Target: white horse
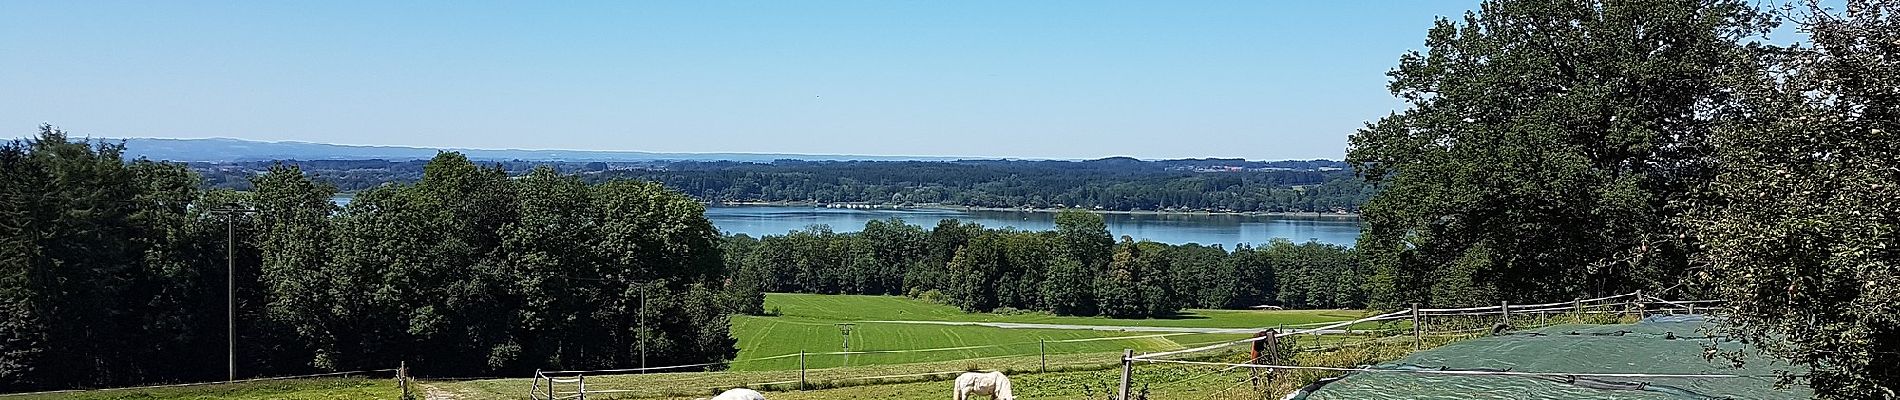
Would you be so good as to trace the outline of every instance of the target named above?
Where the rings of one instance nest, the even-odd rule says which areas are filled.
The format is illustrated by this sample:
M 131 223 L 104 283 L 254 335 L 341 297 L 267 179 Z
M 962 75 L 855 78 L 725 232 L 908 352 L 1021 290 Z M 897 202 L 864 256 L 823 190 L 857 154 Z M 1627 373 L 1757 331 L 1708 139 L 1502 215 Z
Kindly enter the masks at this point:
M 956 379 L 954 390 L 954 400 L 966 400 L 975 395 L 986 395 L 995 400 L 1014 400 L 1010 382 L 1006 376 L 999 372 L 968 372 L 961 375 Z
M 710 400 L 765 400 L 765 397 L 759 392 L 754 390 L 743 388 L 736 388 L 723 392 Z

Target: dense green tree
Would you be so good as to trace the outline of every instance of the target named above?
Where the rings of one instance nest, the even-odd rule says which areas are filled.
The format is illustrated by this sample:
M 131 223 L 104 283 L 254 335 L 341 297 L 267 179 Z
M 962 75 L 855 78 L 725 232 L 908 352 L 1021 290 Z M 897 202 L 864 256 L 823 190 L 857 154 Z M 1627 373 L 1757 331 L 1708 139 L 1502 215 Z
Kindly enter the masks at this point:
M 609 355 L 610 365 L 634 365 L 640 361 L 690 363 L 728 359 L 737 352 L 731 339 L 713 340 L 729 331 L 724 312 L 711 312 L 715 302 L 708 286 L 724 275 L 723 256 L 719 253 L 718 232 L 704 216 L 703 204 L 651 182 L 616 181 L 592 186 L 591 203 L 600 236 L 591 247 L 598 250 L 603 264 L 599 275 L 602 297 L 591 306 L 602 328 L 614 332 L 597 352 Z
M 268 315 L 308 336 L 334 338 L 337 333 L 354 329 L 344 320 L 369 318 L 363 310 L 340 305 L 350 304 L 339 298 L 354 289 L 363 289 L 361 285 L 335 286 L 337 274 L 327 268 L 331 257 L 331 216 L 334 206 L 329 200 L 335 190 L 309 179 L 295 165 L 280 165 L 252 179 L 255 190 L 250 206 L 256 209 L 258 225 L 257 240 L 259 253 L 263 255 L 260 280 L 266 283 Z M 328 347 L 336 341 L 325 341 L 316 346 L 322 358 L 310 361 L 318 368 L 332 368 L 342 348 Z M 234 208 L 242 205 L 212 205 L 221 208 Z
M 984 229 L 981 225 L 973 222 L 967 223 L 952 219 L 944 219 L 931 229 L 926 239 L 926 258 L 924 263 L 906 273 L 905 283 L 907 293 L 921 292 L 931 290 L 946 290 L 944 283 L 950 279 L 945 268 L 960 249 Z
M 1004 250 L 1003 266 L 998 279 L 990 283 L 997 288 L 998 303 L 1002 306 L 1025 310 L 1044 309 L 1048 307 L 1043 299 L 1042 282 L 1046 279 L 1052 260 L 1064 257 L 1059 246 L 1050 232 L 1032 232 L 1007 229 L 998 232 L 1003 242 Z
M 904 282 L 906 270 L 925 261 L 928 249 L 926 243 L 927 233 L 922 227 L 908 224 L 896 218 L 868 221 L 859 234 L 869 245 L 875 260 L 875 265 L 867 274 L 863 292 L 881 294 L 904 294 L 906 288 Z
M 1293 271 L 1281 271 L 1279 267 L 1272 263 L 1265 250 L 1244 244 L 1235 248 L 1226 259 L 1231 266 L 1233 283 L 1232 292 L 1227 296 L 1228 302 L 1222 308 L 1243 308 L 1266 304 L 1277 298 L 1277 284 L 1279 277 Z
M 1365 230 L 1358 246 L 1378 273 L 1370 283 L 1378 304 L 1389 307 L 1413 301 L 1446 305 L 1547 300 L 1630 290 L 1679 280 L 1690 247 L 1670 205 L 1709 179 L 1706 140 L 1713 126 L 1709 106 L 1729 101 L 1724 79 L 1751 71 L 1739 62 L 1750 53 L 1739 41 L 1766 28 L 1763 16 L 1742 0 L 1684 1 L 1490 0 L 1459 20 L 1441 19 L 1426 33 L 1426 52 L 1405 54 L 1391 74 L 1391 92 L 1409 104 L 1407 109 L 1370 124 L 1350 137 L 1349 163 L 1379 191 L 1363 208 Z
M 1137 252 L 1137 262 L 1138 288 L 1140 292 L 1140 316 L 1153 317 L 1172 316 L 1191 301 L 1176 291 L 1174 271 L 1176 267 L 1174 256 L 1177 252 L 1169 245 L 1148 241 L 1143 241 L 1134 244 L 1141 249 Z
M 1705 250 L 1698 259 L 1710 268 L 1705 274 L 1714 293 L 1729 303 L 1720 331 L 1757 345 L 1766 354 L 1809 369 L 1804 378 L 1820 399 L 1900 398 L 1900 235 L 1900 128 L 1900 2 L 1889 0 L 1850 0 L 1843 11 L 1829 10 L 1814 2 L 1798 10 L 1800 28 L 1810 34 L 1811 44 L 1790 47 L 1773 58 L 1773 74 L 1740 84 L 1746 112 L 1721 126 L 1717 148 L 1721 168 L 1707 203 L 1697 204 L 1696 230 Z
M 1003 235 L 991 230 L 978 235 L 957 251 L 946 267 L 948 284 L 945 293 L 953 305 L 967 312 L 989 312 L 999 307 L 998 295 L 1000 279 L 1003 275 L 1008 263 Z
M 1098 214 L 1076 209 L 1069 209 L 1058 212 L 1054 219 L 1056 234 L 1063 245 L 1065 254 L 1085 266 L 1096 268 L 1105 267 L 1111 255 L 1115 242 L 1108 230 L 1102 216 Z
M 1093 315 L 1097 313 L 1093 281 L 1098 273 L 1099 269 L 1087 267 L 1072 258 L 1066 257 L 1059 257 L 1050 261 L 1045 278 L 1040 284 L 1041 296 L 1048 310 L 1058 315 Z
M 743 234 L 726 237 L 721 243 L 727 271 L 725 287 L 721 294 L 721 301 L 730 312 L 752 315 L 760 315 L 766 312 L 763 306 L 765 292 L 770 288 L 771 272 L 764 266 L 753 259 L 761 247 L 759 240 Z
M 563 360 L 577 359 L 582 356 L 567 344 L 581 339 L 573 337 L 588 329 L 588 301 L 599 295 L 579 278 L 595 276 L 600 272 L 594 252 L 576 244 L 588 242 L 595 229 L 587 207 L 589 191 L 578 177 L 562 175 L 550 168 L 538 168 L 514 182 L 519 200 L 513 205 L 518 219 L 504 224 L 499 242 L 500 276 L 509 277 L 499 288 L 504 291 L 496 298 L 499 308 L 513 311 L 514 320 L 506 322 L 511 340 L 500 344 L 504 351 L 490 353 L 490 368 L 558 365 Z
M 203 214 L 191 207 L 203 194 L 197 188 L 198 178 L 179 165 L 122 159 L 123 145 L 71 140 L 64 131 L 44 125 L 36 137 L 0 145 L 0 311 L 0 385 L 24 389 L 54 387 L 119 385 L 157 380 L 204 379 L 221 359 L 205 355 L 222 353 L 224 340 L 223 229 L 210 230 Z
M 1116 247 L 1106 270 L 1094 279 L 1094 290 L 1097 300 L 1097 309 L 1103 315 L 1119 318 L 1137 317 L 1146 315 L 1148 309 L 1144 303 L 1144 294 L 1141 286 L 1143 279 L 1141 268 L 1142 264 L 1140 249 L 1131 238 L 1124 236 L 1121 243 Z

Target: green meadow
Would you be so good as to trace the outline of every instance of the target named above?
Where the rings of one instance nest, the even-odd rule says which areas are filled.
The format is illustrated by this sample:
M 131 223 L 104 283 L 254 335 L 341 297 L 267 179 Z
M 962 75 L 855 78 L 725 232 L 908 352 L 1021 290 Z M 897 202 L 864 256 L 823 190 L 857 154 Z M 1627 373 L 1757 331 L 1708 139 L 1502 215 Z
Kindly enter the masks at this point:
M 1058 354 L 1113 353 L 1129 348 L 1141 352 L 1174 350 L 1207 343 L 1244 338 L 1246 334 L 1121 331 L 1113 327 L 1254 328 L 1346 320 L 1361 317 L 1361 310 L 1240 311 L 1236 310 L 1188 310 L 1173 319 L 1115 319 L 1100 317 L 1070 317 L 1036 313 L 1006 314 L 962 312 L 954 307 L 898 296 L 775 294 L 766 296 L 766 310 L 778 310 L 778 316 L 734 316 L 733 331 L 741 350 L 731 369 L 746 371 L 798 369 L 799 353 L 833 353 L 842 351 L 843 337 L 837 324 L 852 322 L 851 351 L 868 351 L 874 354 L 826 354 L 805 356 L 806 368 L 895 364 L 974 359 L 1018 355 Z M 893 321 L 983 322 L 1095 326 L 1111 330 L 1002 328 L 986 326 L 903 323 Z
M 862 398 L 871 399 L 934 399 L 948 395 L 944 381 L 963 371 L 976 369 L 1010 371 L 1023 399 L 1076 398 L 1103 389 L 1115 380 L 1122 349 L 1153 353 L 1242 338 L 1247 334 L 1128 331 L 1119 327 L 1255 328 L 1349 320 L 1364 316 L 1359 310 L 1186 310 L 1176 317 L 1157 319 L 1122 319 L 1056 316 L 1042 313 L 964 313 L 953 307 L 902 296 L 767 294 L 766 310 L 777 310 L 776 316 L 733 316 L 732 329 L 741 351 L 729 370 L 713 372 L 685 372 L 588 376 L 590 399 L 642 398 L 681 399 L 704 397 L 722 388 L 749 386 L 765 389 L 772 399 Z M 154 389 L 72 392 L 0 398 L 110 400 L 151 399 L 275 399 L 308 400 L 396 398 L 399 392 L 391 379 L 307 379 Z M 424 381 L 413 388 L 419 397 L 467 400 L 522 398 L 532 383 L 524 370 L 520 378 L 455 381 Z M 1179 384 L 1155 388 L 1157 393 L 1196 395 L 1233 384 L 1237 371 L 1201 376 L 1206 368 L 1154 365 L 1138 369 L 1146 382 L 1183 381 Z M 1071 328 L 1097 327 L 1102 329 L 1046 329 L 912 323 L 895 321 L 969 322 L 1067 325 Z M 852 350 L 872 354 L 822 354 L 841 351 L 840 323 L 853 323 Z M 798 392 L 800 351 L 807 352 L 804 376 L 809 390 Z

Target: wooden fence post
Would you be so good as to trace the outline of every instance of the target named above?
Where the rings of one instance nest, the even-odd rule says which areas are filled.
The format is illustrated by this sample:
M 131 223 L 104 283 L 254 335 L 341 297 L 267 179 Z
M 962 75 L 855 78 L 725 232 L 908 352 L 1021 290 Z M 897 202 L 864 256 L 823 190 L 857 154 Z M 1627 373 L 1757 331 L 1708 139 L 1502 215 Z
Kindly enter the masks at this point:
M 1040 372 L 1047 373 L 1046 350 L 1046 339 L 1039 339 L 1040 370 Z
M 1122 361 L 1122 373 L 1119 388 L 1119 400 L 1129 400 L 1129 392 L 1131 380 L 1132 366 L 1132 357 L 1133 353 L 1132 349 L 1125 349 Z
M 1573 302 L 1574 310 L 1573 323 L 1581 323 L 1583 316 L 1583 298 L 1579 297 Z
M 1419 303 L 1414 302 L 1412 305 L 1412 318 L 1415 341 L 1415 351 L 1420 349 L 1422 346 L 1422 320 L 1419 305 Z
M 1510 316 L 1509 301 L 1500 301 L 1500 307 L 1502 314 L 1502 323 L 1507 326 L 1507 327 L 1511 325 Z
M 397 379 L 401 392 L 401 398 L 406 400 L 412 397 L 409 389 L 406 365 L 406 361 L 399 362 L 399 367 L 397 370 Z
M 799 390 L 806 390 L 807 386 L 806 375 L 806 352 L 802 349 L 799 358 Z

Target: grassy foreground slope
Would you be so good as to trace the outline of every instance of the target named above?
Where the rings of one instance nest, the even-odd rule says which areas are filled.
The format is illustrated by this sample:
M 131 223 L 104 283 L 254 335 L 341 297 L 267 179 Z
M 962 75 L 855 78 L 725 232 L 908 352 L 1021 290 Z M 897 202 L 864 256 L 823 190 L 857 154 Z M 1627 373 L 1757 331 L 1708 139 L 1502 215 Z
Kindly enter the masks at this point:
M 1357 310 L 1279 311 L 1190 310 L 1170 319 L 1121 319 L 1024 314 L 964 313 L 953 307 L 903 297 L 839 295 L 768 294 L 765 307 L 781 312 L 774 316 L 734 316 L 733 335 L 739 339 L 740 355 L 729 371 L 588 376 L 589 390 L 613 390 L 625 392 L 590 394 L 589 399 L 687 399 L 703 397 L 722 388 L 749 386 L 766 388 L 771 399 L 940 399 L 948 396 L 947 381 L 958 372 L 975 369 L 1011 371 L 1022 399 L 1074 399 L 1115 381 L 1121 349 L 1131 348 L 1141 352 L 1162 351 L 1245 337 L 1241 334 L 1180 333 L 1120 331 L 1111 327 L 1250 328 L 1347 320 L 1364 315 Z M 389 379 L 303 379 L 159 389 L 74 392 L 0 399 L 76 399 L 91 400 L 168 399 L 287 399 L 292 400 L 395 399 L 399 392 Z M 1230 386 L 1245 377 L 1238 372 L 1211 374 L 1206 368 L 1156 365 L 1138 368 L 1139 382 L 1179 382 L 1154 389 L 1157 394 L 1204 397 L 1204 392 Z M 524 397 L 530 383 L 525 370 L 521 378 L 424 382 L 420 385 L 459 400 L 515 399 Z M 810 355 L 805 378 L 815 389 L 793 392 L 799 377 L 797 353 L 803 349 L 814 353 L 838 351 L 841 339 L 836 323 L 856 323 L 852 349 L 894 352 L 851 355 L 849 368 L 841 355 Z M 890 321 L 995 322 L 1098 326 L 1110 329 L 1019 329 L 984 326 L 899 323 Z M 1048 340 L 1048 373 L 1033 373 L 1042 367 L 1038 340 Z
M 400 397 L 400 390 L 392 379 L 355 378 L 311 378 L 305 379 L 281 380 L 164 388 L 59 392 L 32 395 L 6 396 L 0 398 L 7 400 L 137 400 L 154 399 L 183 400 L 324 400 L 391 399 Z

